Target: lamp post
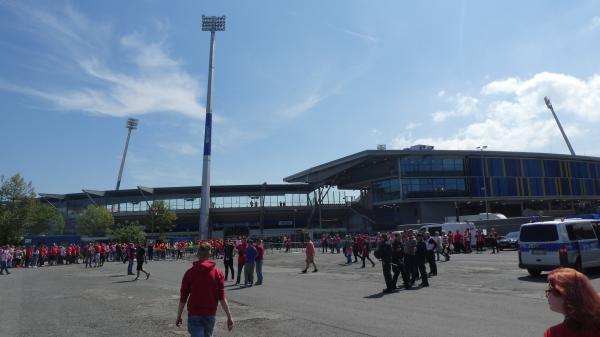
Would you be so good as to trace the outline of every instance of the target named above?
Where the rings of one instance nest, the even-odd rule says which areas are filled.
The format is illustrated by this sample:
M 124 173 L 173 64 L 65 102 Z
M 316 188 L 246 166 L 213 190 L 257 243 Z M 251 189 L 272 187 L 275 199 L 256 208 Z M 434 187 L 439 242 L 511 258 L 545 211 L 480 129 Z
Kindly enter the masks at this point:
M 486 220 L 489 220 L 489 213 L 487 195 L 487 186 L 485 174 L 484 160 L 483 155 L 483 151 L 488 147 L 485 145 L 481 146 L 478 146 L 476 149 L 480 151 L 481 155 L 480 154 L 481 164 L 482 176 L 483 182 L 484 200 L 486 216 Z
M 119 190 L 123 171 L 127 152 L 131 134 L 132 130 L 137 129 L 138 123 L 138 119 L 133 118 L 129 118 L 126 125 L 126 128 L 128 128 L 128 133 L 124 150 L 121 163 L 117 182 L 116 186 L 116 190 Z
M 212 117 L 212 89 L 213 71 L 214 67 L 213 63 L 214 53 L 215 35 L 216 31 L 225 31 L 225 16 L 206 16 L 202 15 L 202 31 L 211 31 L 209 63 L 209 70 L 207 92 L 204 144 L 203 169 L 202 180 L 201 200 L 199 229 L 200 239 L 203 240 L 208 239 L 209 233 L 209 218 L 210 196 L 210 183 L 211 139 Z

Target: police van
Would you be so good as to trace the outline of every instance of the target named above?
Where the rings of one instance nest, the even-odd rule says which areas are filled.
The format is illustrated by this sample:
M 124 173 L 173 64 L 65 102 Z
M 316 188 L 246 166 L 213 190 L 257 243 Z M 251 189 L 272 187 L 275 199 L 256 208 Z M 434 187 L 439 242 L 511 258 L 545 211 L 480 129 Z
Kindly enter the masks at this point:
M 526 269 L 533 276 L 539 276 L 542 271 L 548 271 L 560 267 L 572 267 L 578 270 L 600 266 L 600 226 L 598 220 L 566 219 L 526 224 L 521 225 L 519 239 L 519 268 Z

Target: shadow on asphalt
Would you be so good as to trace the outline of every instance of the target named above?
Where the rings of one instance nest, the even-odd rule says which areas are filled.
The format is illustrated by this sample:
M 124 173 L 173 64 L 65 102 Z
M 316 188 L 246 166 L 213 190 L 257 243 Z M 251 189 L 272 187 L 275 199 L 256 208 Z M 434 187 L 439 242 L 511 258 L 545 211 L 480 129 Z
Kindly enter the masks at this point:
M 119 274 L 115 275 L 110 275 L 108 276 L 112 278 L 119 277 L 124 277 L 128 275 L 125 274 Z
M 137 281 L 133 279 L 131 280 L 124 280 L 112 282 L 113 283 L 117 284 L 122 283 L 126 283 L 135 282 Z

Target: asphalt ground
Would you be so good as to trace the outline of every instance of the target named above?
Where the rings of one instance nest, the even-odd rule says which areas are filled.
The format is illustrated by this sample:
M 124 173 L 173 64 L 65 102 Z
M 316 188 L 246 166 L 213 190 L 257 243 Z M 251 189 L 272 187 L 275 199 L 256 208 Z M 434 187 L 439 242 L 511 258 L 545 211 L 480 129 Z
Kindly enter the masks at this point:
M 285 253 L 276 251 L 265 256 L 264 285 L 243 289 L 226 281 L 227 295 L 236 324 L 233 332 L 226 331 L 224 312 L 219 308 L 215 336 L 438 336 L 442 337 L 497 336 L 542 336 L 546 328 L 561 321 L 561 316 L 549 310 L 544 294 L 546 277 L 530 278 L 526 271 L 518 269 L 516 252 L 453 255 L 451 261 L 438 263 L 438 276 L 431 279 L 429 288 L 401 290 L 391 294 L 382 294 L 384 283 L 379 262 L 375 267 L 360 268 L 360 264 L 345 265 L 342 254 L 317 254 L 318 273 L 301 274 L 304 256 L 302 252 Z M 187 336 L 185 317 L 183 328 L 174 326 L 181 278 L 191 261 L 155 261 L 145 265 L 152 274 L 149 280 L 132 281 L 132 277 L 126 275 L 126 265 L 121 263 L 106 263 L 102 268 L 86 270 L 80 265 L 46 267 L 35 269 L 13 269 L 11 275 L 0 276 L 0 336 Z M 596 289 L 600 289 L 600 272 L 594 271 L 590 276 Z

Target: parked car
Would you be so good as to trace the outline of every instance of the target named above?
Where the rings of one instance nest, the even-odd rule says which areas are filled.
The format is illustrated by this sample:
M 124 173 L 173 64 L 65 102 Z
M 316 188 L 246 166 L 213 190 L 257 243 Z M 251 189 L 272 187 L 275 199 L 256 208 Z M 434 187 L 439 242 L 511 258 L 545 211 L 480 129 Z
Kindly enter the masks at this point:
M 509 249 L 518 249 L 519 235 L 519 231 L 514 231 L 516 232 L 510 232 L 505 235 L 505 236 L 498 240 L 498 246 L 500 250 Z

